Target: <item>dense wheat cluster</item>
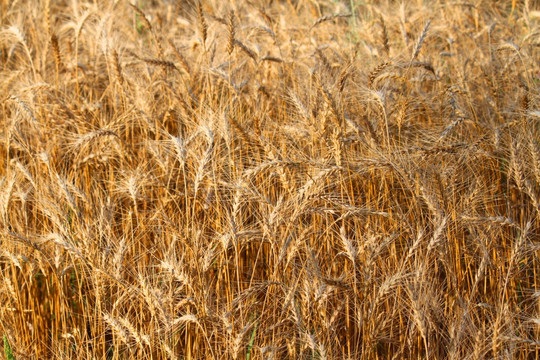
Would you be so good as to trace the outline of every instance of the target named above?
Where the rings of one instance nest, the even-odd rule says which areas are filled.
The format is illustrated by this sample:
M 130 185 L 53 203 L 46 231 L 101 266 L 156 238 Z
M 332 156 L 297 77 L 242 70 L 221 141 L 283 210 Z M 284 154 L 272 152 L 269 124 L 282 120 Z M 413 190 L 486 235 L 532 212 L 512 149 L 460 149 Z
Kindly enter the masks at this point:
M 0 330 L 9 359 L 540 359 L 540 33 L 538 4 L 533 1 L 357 1 L 353 0 L 159 1 L 96 0 L 2 1 L 0 7 Z

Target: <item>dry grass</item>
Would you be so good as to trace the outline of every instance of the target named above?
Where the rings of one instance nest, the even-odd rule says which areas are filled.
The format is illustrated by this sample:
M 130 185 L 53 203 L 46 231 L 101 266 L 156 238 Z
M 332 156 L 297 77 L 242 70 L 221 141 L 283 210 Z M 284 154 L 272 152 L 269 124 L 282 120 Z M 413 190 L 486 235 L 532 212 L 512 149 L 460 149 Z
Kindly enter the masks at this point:
M 312 1 L 161 1 L 159 6 L 152 1 L 4 1 L 0 1 L 0 122 L 0 333 L 6 335 L 17 359 L 504 359 L 540 359 L 540 213 L 539 10 L 535 1 L 468 2 Z

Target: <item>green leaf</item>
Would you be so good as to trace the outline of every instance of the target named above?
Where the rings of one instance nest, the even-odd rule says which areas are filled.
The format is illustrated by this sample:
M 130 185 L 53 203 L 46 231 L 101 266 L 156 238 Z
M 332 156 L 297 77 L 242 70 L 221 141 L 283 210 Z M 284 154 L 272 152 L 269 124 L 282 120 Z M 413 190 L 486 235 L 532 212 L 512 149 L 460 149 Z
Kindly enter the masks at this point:
M 136 31 L 140 34 L 142 34 L 144 30 L 144 27 L 142 23 L 138 14 L 136 14 Z
M 4 345 L 4 349 L 5 355 L 7 360 L 15 360 L 15 358 L 13 354 L 13 352 L 10 346 L 7 338 L 5 334 L 3 336 Z
M 250 360 L 251 352 L 255 338 L 258 324 L 256 323 L 252 332 L 247 348 L 246 360 Z

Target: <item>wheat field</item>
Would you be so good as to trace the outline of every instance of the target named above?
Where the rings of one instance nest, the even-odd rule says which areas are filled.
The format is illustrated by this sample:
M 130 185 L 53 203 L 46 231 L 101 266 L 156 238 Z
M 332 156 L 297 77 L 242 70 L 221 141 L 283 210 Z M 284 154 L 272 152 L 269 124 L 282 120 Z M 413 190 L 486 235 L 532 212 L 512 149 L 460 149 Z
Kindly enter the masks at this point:
M 540 358 L 540 5 L 534 0 L 491 1 L 289 0 L 114 1 L 94 0 L 21 1 L 0 0 L 0 330 L 7 359 L 536 359 Z

